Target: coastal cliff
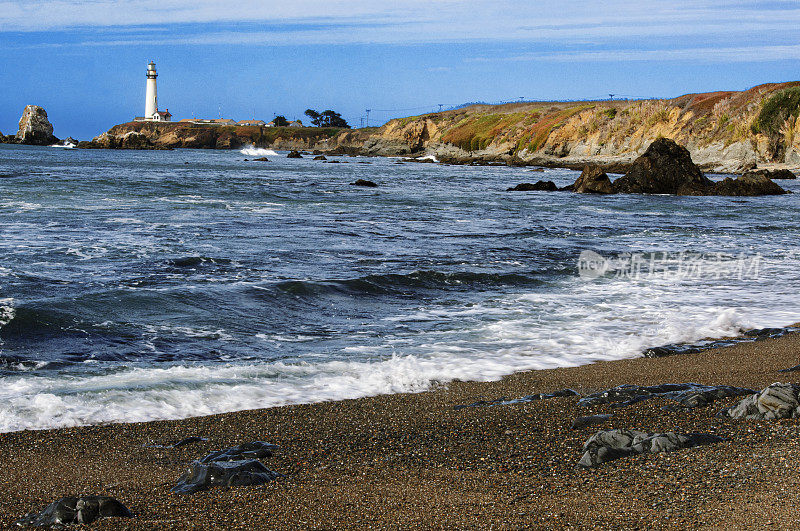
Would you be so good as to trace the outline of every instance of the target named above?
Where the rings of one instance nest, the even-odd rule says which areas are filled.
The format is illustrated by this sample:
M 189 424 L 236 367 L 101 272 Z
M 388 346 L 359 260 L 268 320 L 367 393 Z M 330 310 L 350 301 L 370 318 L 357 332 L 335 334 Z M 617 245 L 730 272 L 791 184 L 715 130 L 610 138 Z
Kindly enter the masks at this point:
M 203 125 L 184 123 L 133 122 L 119 125 L 80 147 L 117 148 L 237 148 L 246 144 L 277 149 L 314 149 L 326 152 L 386 156 L 409 155 L 432 155 L 443 161 L 455 163 L 482 163 L 497 162 L 582 168 L 587 163 L 598 164 L 611 170 L 626 167 L 656 139 L 666 137 L 686 146 L 695 162 L 704 170 L 738 172 L 763 164 L 783 164 L 800 167 L 800 82 L 763 84 L 745 91 L 727 91 L 686 95 L 671 99 L 624 101 L 542 102 L 489 105 L 479 104 L 442 112 L 391 120 L 381 127 L 355 130 L 326 128 L 279 128 Z
M 748 90 L 691 94 L 668 100 L 520 103 L 495 106 L 475 105 L 461 109 L 390 121 L 364 143 L 363 150 L 371 154 L 423 153 L 448 162 L 500 161 L 512 163 L 581 167 L 588 162 L 614 168 L 628 165 L 656 139 L 666 137 L 686 146 L 695 162 L 705 170 L 742 171 L 763 163 L 778 163 L 800 166 L 800 122 L 796 119 L 800 106 L 800 82 L 761 85 Z
M 247 145 L 291 150 L 298 149 L 310 149 L 338 135 L 343 130 L 336 128 L 232 126 L 201 124 L 182 122 L 152 122 L 138 121 L 120 124 L 113 127 L 107 132 L 95 137 L 92 141 L 79 143 L 78 148 L 97 149 L 160 149 L 183 148 L 212 149 L 234 149 Z

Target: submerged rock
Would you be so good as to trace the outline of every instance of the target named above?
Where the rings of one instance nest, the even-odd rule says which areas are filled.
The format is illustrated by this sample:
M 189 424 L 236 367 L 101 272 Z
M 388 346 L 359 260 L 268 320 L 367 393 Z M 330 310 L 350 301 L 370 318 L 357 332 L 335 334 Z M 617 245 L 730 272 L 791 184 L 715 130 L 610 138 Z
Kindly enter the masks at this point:
M 660 433 L 649 433 L 633 430 L 614 429 L 599 432 L 589 438 L 583 446 L 584 453 L 577 466 L 587 468 L 594 467 L 606 462 L 631 455 L 665 452 L 701 445 L 710 444 L 724 440 L 716 435 L 691 433 L 685 435 L 672 432 Z
M 323 155 L 319 154 L 321 155 L 315 156 L 313 160 L 318 161 L 324 161 L 328 159 Z
M 741 400 L 735 405 L 720 412 L 720 416 L 724 416 L 732 418 L 740 418 L 762 420 L 793 418 L 800 418 L 800 385 L 788 383 L 774 383 L 760 392 L 755 392 L 750 396 Z
M 486 407 L 498 405 L 508 405 L 532 402 L 552 398 L 563 397 L 580 396 L 579 393 L 571 389 L 563 389 L 548 393 L 541 393 L 529 395 L 515 399 L 509 399 L 503 398 L 491 401 L 485 401 L 481 400 L 471 404 L 453 406 L 455 410 L 473 407 Z
M 610 194 L 614 193 L 614 189 L 609 177 L 603 169 L 598 166 L 586 166 L 572 187 L 572 191 L 579 193 L 606 194 Z
M 361 179 L 359 179 L 354 182 L 353 182 L 349 184 L 355 186 L 370 187 L 378 187 L 378 184 L 372 181 Z
M 29 513 L 15 523 L 19 526 L 59 526 L 73 524 L 90 524 L 99 518 L 110 517 L 119 517 L 132 518 L 132 514 L 122 503 L 112 497 L 102 496 L 85 496 L 81 497 L 68 497 L 62 498 L 52 503 L 39 513 Z
M 42 107 L 34 105 L 27 105 L 24 110 L 19 123 L 19 129 L 16 135 L 16 139 L 19 143 L 34 145 L 51 145 L 60 141 L 53 134 L 53 127 L 49 120 L 46 112 Z
M 293 150 L 287 154 L 287 158 L 303 158 L 300 152 Z
M 630 405 L 657 397 L 675 400 L 682 406 L 688 408 L 703 407 L 712 403 L 717 400 L 730 397 L 743 396 L 754 393 L 752 389 L 722 385 L 718 386 L 710 386 L 692 383 L 685 383 L 681 384 L 664 384 L 653 386 L 622 385 L 597 393 L 587 396 L 579 401 L 579 405 L 586 406 L 593 406 L 603 404 L 611 404 L 611 407 L 621 407 Z
M 558 188 L 553 181 L 546 181 L 540 180 L 535 183 L 521 183 L 513 187 L 507 188 L 506 192 L 507 191 L 558 191 Z
M 637 158 L 632 164 L 628 172 L 613 183 L 614 191 L 620 193 L 649 194 L 695 195 L 706 195 L 714 183 L 704 175 L 702 171 L 695 165 L 688 150 L 671 139 L 659 138 L 650 145 L 644 154 Z
M 254 161 L 269 162 L 269 159 L 266 157 L 263 157 L 254 159 L 252 160 Z

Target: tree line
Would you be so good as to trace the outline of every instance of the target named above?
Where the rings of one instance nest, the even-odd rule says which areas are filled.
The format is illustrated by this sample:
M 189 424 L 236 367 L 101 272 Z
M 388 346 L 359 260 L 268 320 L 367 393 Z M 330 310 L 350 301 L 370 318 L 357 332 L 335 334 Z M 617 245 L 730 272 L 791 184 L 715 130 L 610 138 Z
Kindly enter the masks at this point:
M 313 126 L 320 127 L 351 128 L 351 126 L 343 119 L 339 113 L 331 110 L 326 110 L 320 113 L 312 109 L 308 109 L 303 113 L 310 118 L 310 121 Z M 279 127 L 284 127 L 290 124 L 286 117 L 282 115 L 277 115 L 273 121 L 273 125 Z

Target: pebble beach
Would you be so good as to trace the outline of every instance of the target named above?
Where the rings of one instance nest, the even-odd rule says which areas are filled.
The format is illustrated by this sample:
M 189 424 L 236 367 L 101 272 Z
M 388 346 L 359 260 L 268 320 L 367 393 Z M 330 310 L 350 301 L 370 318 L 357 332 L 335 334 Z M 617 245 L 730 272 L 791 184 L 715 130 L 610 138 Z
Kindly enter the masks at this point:
M 91 525 L 96 529 L 328 529 L 345 527 L 383 529 L 412 528 L 616 528 L 762 528 L 774 524 L 786 528 L 798 524 L 800 425 L 797 419 L 760 421 L 720 418 L 716 413 L 740 400 L 734 397 L 693 409 L 664 408 L 671 401 L 657 398 L 622 407 L 610 405 L 578 406 L 578 396 L 553 398 L 524 403 L 458 408 L 475 402 L 514 398 L 568 388 L 585 395 L 623 384 L 647 385 L 687 382 L 744 386 L 760 389 L 774 382 L 792 382 L 797 373 L 777 372 L 800 363 L 800 334 L 790 334 L 782 337 L 658 359 L 641 358 L 601 362 L 578 367 L 520 372 L 495 382 L 455 382 L 430 391 L 246 411 L 178 420 L 5 433 L 0 436 L 0 490 L 0 527 L 9 528 L 21 515 L 40 509 L 61 496 L 89 494 L 111 495 L 129 507 L 135 518 L 102 518 Z M 250 441 L 266 441 L 280 446 L 263 464 L 286 476 L 259 486 L 214 488 L 188 496 L 170 492 L 190 462 L 212 451 Z M 583 443 L 595 432 L 614 428 L 715 434 L 722 442 L 678 451 L 625 457 L 590 469 L 576 469 Z M 612 416 L 604 425 L 571 429 L 576 417 L 606 413 Z M 208 439 L 172 448 L 166 447 L 191 435 Z

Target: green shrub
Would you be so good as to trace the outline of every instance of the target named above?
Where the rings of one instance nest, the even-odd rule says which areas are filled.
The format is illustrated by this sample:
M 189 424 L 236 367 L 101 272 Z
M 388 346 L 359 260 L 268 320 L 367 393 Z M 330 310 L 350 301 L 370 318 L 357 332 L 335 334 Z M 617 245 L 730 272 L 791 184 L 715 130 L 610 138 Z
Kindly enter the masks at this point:
M 602 114 L 603 115 L 609 119 L 613 119 L 616 115 L 617 113 L 617 109 L 615 108 L 610 108 L 603 111 Z
M 787 119 L 791 117 L 797 117 L 800 112 L 800 87 L 792 87 L 773 95 L 764 103 L 758 116 L 752 127 L 754 133 L 760 132 L 770 136 L 775 136 L 780 134 L 781 128 Z

